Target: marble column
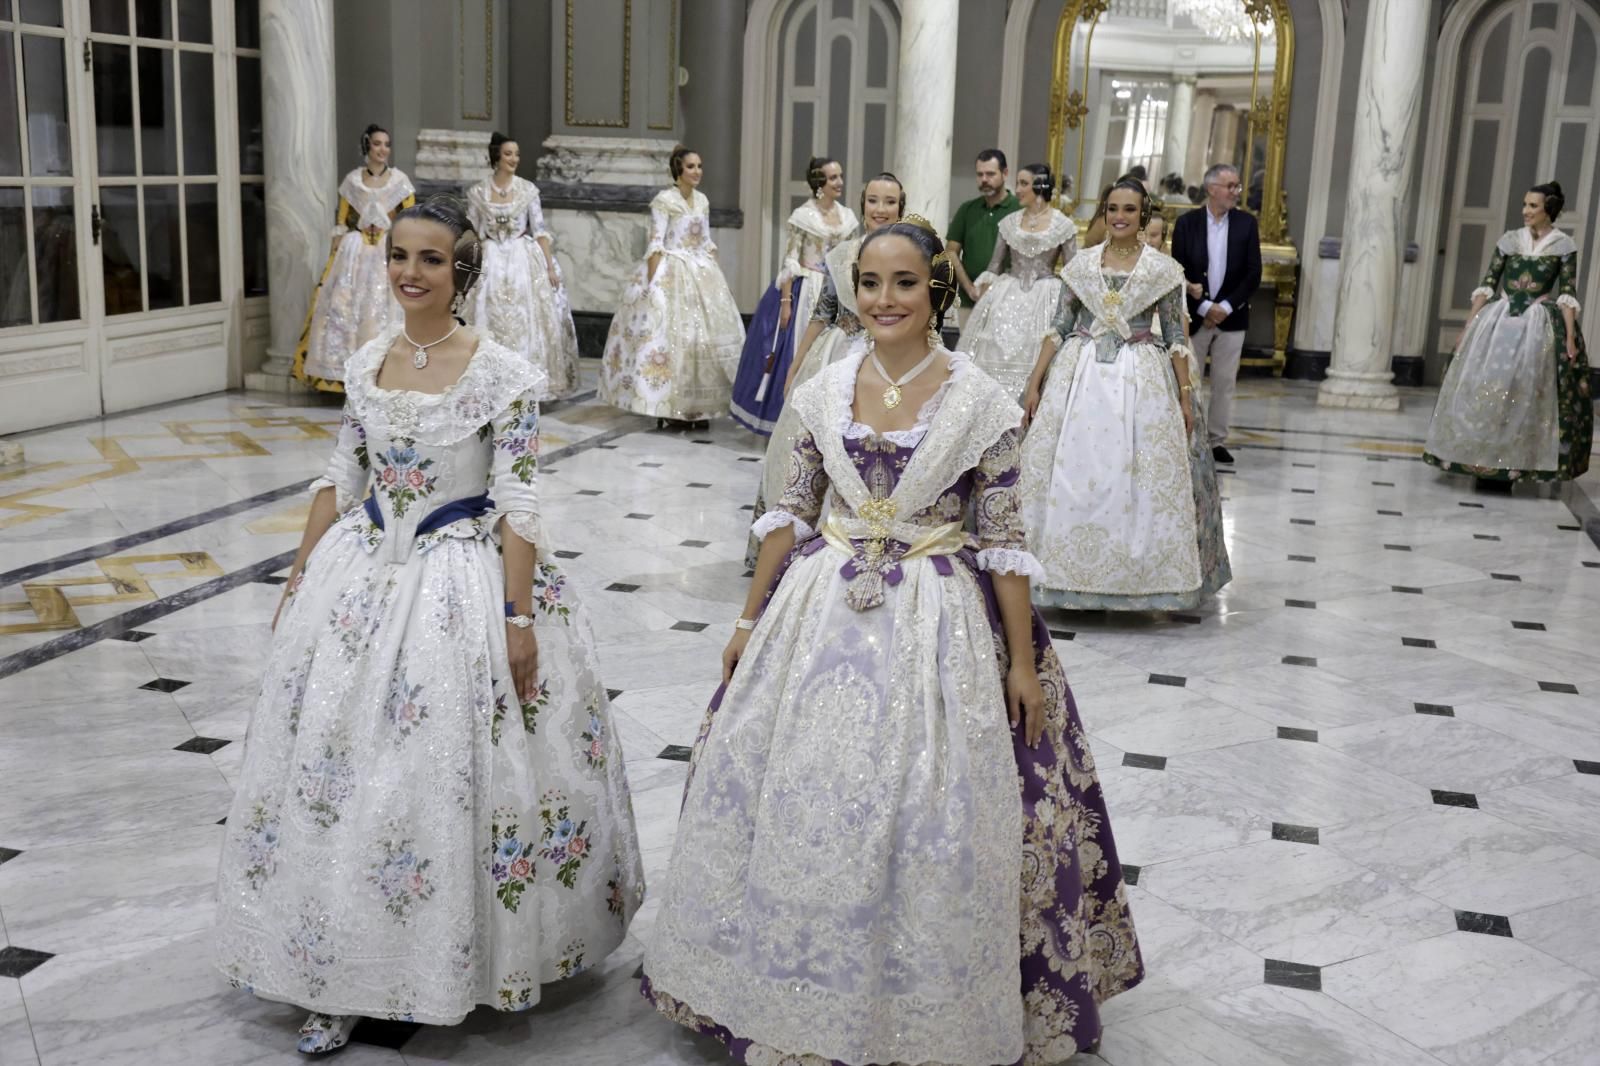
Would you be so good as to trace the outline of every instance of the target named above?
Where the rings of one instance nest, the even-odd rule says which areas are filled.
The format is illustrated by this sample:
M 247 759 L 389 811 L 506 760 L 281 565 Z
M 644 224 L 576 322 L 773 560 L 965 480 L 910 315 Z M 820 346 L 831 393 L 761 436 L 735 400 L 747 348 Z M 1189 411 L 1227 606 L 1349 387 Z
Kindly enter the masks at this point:
M 942 230 L 950 215 L 950 181 L 958 34 L 959 0 L 900 0 L 901 17 L 893 172 L 905 182 L 908 194 L 907 213 L 923 214 Z
M 266 362 L 260 370 L 246 375 L 247 388 L 293 389 L 292 362 L 311 297 L 327 258 L 337 199 L 336 182 L 332 0 L 260 0 L 263 95 L 265 187 L 270 301 L 270 331 Z
M 1391 375 L 1391 341 L 1403 259 L 1405 206 L 1419 125 L 1430 6 L 1410 0 L 1374 0 L 1367 17 L 1346 205 L 1331 363 L 1317 398 L 1320 406 L 1398 410 L 1401 403 Z
M 740 135 L 743 106 L 743 48 L 747 0 L 695 0 L 682 8 L 682 39 L 696 43 L 693 51 L 682 56 L 689 77 L 680 94 L 683 115 L 684 143 L 701 153 L 706 166 L 701 188 L 714 206 L 738 206 L 741 168 Z
M 1193 75 L 1174 75 L 1168 112 L 1162 165 L 1159 173 L 1150 175 L 1157 182 L 1169 173 L 1176 172 L 1184 176 L 1187 183 L 1191 178 L 1186 171 L 1192 119 L 1194 115 L 1196 79 Z

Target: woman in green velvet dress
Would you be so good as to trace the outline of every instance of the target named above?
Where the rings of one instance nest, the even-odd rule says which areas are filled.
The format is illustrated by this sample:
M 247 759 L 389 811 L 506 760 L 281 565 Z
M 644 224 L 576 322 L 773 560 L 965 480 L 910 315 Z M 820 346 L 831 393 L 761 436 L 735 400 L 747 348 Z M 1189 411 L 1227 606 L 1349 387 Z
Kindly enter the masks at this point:
M 1501 236 L 1481 286 L 1472 293 L 1472 311 L 1442 385 L 1424 451 L 1425 461 L 1446 471 L 1497 481 L 1573 479 L 1587 471 L 1592 443 L 1593 411 L 1585 346 L 1578 320 L 1577 248 L 1570 236 L 1553 227 L 1564 201 L 1559 183 L 1535 185 L 1524 197 L 1522 214 L 1525 226 Z

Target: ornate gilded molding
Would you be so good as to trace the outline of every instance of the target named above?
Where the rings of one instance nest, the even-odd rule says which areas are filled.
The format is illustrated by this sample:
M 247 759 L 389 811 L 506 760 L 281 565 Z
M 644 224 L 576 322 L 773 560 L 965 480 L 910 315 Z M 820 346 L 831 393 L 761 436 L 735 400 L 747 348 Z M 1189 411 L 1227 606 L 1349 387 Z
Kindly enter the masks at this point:
M 491 121 L 493 116 L 493 97 L 494 9 L 492 0 L 475 0 L 482 4 L 484 16 L 484 82 L 482 99 L 484 103 L 482 112 L 469 110 L 466 105 L 466 72 L 465 63 L 467 34 L 466 29 L 468 0 L 458 0 L 458 94 L 461 101 L 461 119 L 475 121 Z
M 665 124 L 649 123 L 648 128 L 654 130 L 672 131 L 676 124 L 676 103 L 679 65 L 678 58 L 679 0 L 671 0 L 669 19 L 667 50 L 668 54 L 666 91 L 667 97 L 667 120 Z
M 624 23 L 623 30 L 623 57 L 621 86 L 622 94 L 622 115 L 620 120 L 581 120 L 577 118 L 574 106 L 574 55 L 573 37 L 575 0 L 565 0 L 565 50 L 564 117 L 567 126 L 577 128 L 628 128 L 631 123 L 631 62 L 633 7 L 633 0 L 623 0 Z

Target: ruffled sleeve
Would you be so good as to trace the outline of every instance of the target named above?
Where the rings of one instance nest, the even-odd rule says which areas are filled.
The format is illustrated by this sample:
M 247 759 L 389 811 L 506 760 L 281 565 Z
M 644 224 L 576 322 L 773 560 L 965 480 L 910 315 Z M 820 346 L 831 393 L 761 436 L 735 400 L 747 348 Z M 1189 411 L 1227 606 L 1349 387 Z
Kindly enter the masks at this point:
M 792 216 L 786 227 L 786 240 L 781 270 L 775 284 L 781 289 L 800 273 L 802 268 L 801 259 L 806 236 L 805 232 L 795 223 Z
M 1557 283 L 1558 296 L 1556 302 L 1559 307 L 1570 308 L 1574 314 L 1580 314 L 1582 310 L 1581 304 L 1577 298 L 1577 252 L 1573 251 L 1562 256 L 1562 263 Z
M 490 480 L 490 495 L 494 502 L 495 512 L 515 534 L 542 551 L 547 547 L 540 519 L 536 486 L 539 443 L 537 390 L 530 388 L 524 391 L 492 420 L 493 457 Z
M 758 539 L 763 539 L 775 529 L 788 525 L 793 525 L 797 541 L 813 536 L 829 486 L 822 455 L 809 431 L 802 431 L 796 440 L 789 459 L 789 469 L 783 493 L 776 505 L 753 524 L 751 533 Z
M 975 470 L 974 494 L 976 534 L 978 545 L 977 563 L 980 569 L 996 573 L 1017 574 L 1030 577 L 1043 577 L 1043 567 L 1027 549 L 1021 508 L 1020 477 L 1020 440 L 1018 430 L 1010 428 L 982 456 Z
M 551 235 L 542 211 L 541 197 L 536 187 L 532 187 L 530 200 L 527 209 L 527 215 L 528 235 L 534 239 L 543 238 L 549 239 Z
M 1186 304 L 1183 285 L 1180 283 L 1157 302 L 1155 312 L 1159 325 L 1163 341 L 1169 352 L 1180 351 L 1188 353 L 1193 352 L 1186 338 L 1185 328 L 1186 318 Z
M 309 491 L 314 495 L 322 489 L 332 487 L 335 491 L 336 510 L 341 514 L 362 500 L 366 493 L 370 469 L 365 428 L 346 403 L 333 452 L 324 475 L 312 481 Z
M 1009 249 L 1008 243 L 1005 236 L 1005 226 L 1000 226 L 997 231 L 995 248 L 985 270 L 978 278 L 973 281 L 974 286 L 980 288 L 994 284 L 997 280 Z
M 645 254 L 647 258 L 654 255 L 662 254 L 666 251 L 665 242 L 669 222 L 665 208 L 660 202 L 659 197 L 651 203 L 648 239 Z
M 1480 296 L 1490 300 L 1494 297 L 1501 279 L 1504 272 L 1507 256 L 1503 249 L 1497 244 L 1488 268 L 1478 287 L 1473 290 L 1469 297 L 1474 299 Z

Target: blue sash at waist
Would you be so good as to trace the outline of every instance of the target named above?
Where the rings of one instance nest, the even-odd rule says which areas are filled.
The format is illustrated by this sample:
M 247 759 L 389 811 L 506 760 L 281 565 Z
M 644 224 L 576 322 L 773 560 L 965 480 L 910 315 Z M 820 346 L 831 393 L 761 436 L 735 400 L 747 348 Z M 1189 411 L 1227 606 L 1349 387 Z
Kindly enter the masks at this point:
M 458 499 L 442 505 L 428 514 L 417 527 L 416 534 L 418 536 L 434 531 L 458 520 L 478 517 L 493 510 L 495 501 L 485 492 L 477 496 Z M 381 530 L 385 525 L 382 512 L 374 496 L 368 496 L 364 502 L 364 509 L 371 521 Z

